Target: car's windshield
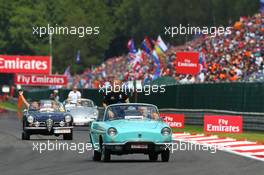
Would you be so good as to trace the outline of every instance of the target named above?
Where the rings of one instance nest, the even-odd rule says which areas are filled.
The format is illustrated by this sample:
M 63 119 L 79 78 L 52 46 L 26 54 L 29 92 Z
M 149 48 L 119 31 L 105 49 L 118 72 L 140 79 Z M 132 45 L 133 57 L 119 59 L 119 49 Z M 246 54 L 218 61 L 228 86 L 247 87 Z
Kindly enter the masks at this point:
M 94 103 L 90 100 L 78 100 L 77 103 L 72 103 L 67 101 L 65 102 L 65 106 L 66 108 L 79 107 L 83 106 L 84 107 L 94 107 Z
M 93 107 L 93 102 L 89 100 L 81 100 L 77 102 L 77 106 L 91 107 Z
M 38 102 L 35 101 L 30 104 L 30 110 L 37 110 L 41 112 L 50 112 L 63 111 L 63 108 L 61 104 L 55 101 L 51 100 L 42 100 Z
M 106 120 L 118 120 L 122 119 L 133 120 L 143 120 L 148 119 L 155 120 L 159 120 L 159 114 L 156 107 L 149 105 L 139 105 L 135 104 L 131 105 L 125 104 L 127 105 L 118 105 L 112 106 L 107 108 L 105 119 Z

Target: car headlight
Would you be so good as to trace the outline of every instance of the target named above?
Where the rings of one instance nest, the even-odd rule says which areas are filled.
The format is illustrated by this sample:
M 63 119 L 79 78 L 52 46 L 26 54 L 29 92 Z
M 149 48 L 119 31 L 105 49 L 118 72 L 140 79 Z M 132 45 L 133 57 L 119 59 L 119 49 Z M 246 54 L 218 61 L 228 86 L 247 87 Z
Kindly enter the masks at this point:
M 167 127 L 165 127 L 161 130 L 161 134 L 165 136 L 172 134 L 171 133 L 171 129 Z
M 93 115 L 96 116 L 99 114 L 97 112 L 93 112 Z
M 65 118 L 65 122 L 70 122 L 72 119 L 73 118 L 69 115 L 66 115 Z
M 115 136 L 117 134 L 117 130 L 114 128 L 112 127 L 108 129 L 108 135 L 111 136 Z
M 28 124 L 29 123 L 33 123 L 34 119 L 34 117 L 30 115 L 27 117 Z

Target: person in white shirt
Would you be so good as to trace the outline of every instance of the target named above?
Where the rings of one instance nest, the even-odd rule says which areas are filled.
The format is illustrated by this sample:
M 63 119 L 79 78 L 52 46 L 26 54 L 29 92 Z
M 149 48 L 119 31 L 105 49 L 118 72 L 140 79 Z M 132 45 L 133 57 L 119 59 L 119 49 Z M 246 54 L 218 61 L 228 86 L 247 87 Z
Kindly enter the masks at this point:
M 68 95 L 68 102 L 72 103 L 77 104 L 78 100 L 81 99 L 81 93 L 78 91 L 76 86 L 75 85 Z

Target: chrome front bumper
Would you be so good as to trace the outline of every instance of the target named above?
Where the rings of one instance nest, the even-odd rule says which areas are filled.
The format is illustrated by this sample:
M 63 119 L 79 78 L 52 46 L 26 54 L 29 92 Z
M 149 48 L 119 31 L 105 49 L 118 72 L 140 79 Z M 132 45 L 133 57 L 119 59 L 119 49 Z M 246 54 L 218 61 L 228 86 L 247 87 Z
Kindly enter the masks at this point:
M 24 127 L 24 129 L 29 130 L 46 130 L 49 128 L 47 127 Z M 68 129 L 72 129 L 73 127 L 74 126 L 71 126 L 67 127 L 52 127 L 53 130 L 59 130 Z

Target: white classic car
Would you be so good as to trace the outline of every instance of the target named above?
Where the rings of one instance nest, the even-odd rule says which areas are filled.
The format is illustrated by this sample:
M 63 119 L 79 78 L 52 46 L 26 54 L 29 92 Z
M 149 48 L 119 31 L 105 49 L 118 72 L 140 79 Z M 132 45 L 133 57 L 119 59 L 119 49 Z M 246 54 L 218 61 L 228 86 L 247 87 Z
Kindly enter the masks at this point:
M 83 98 L 77 101 L 79 102 L 76 103 L 74 103 L 68 102 L 67 99 L 64 103 L 65 110 L 73 117 L 73 125 L 78 126 L 90 126 L 91 122 L 95 121 L 98 117 L 98 111 L 97 106 L 95 106 L 93 101 L 89 99 L 83 99 Z

